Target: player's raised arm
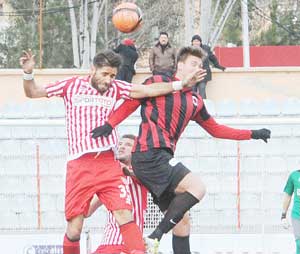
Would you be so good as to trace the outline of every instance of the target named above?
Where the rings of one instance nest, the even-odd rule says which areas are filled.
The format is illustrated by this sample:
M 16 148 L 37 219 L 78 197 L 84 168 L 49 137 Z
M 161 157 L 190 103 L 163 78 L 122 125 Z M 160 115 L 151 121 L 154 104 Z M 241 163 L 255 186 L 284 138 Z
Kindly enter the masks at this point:
M 130 97 L 133 98 L 138 99 L 148 97 L 154 97 L 158 96 L 165 95 L 174 91 L 194 86 L 196 83 L 204 79 L 205 75 L 206 75 L 206 71 L 200 68 L 193 72 L 188 75 L 187 76 L 184 80 L 180 81 L 175 81 L 168 83 L 163 82 L 159 83 L 155 83 L 147 86 L 141 85 L 133 85 L 130 93 Z
M 265 128 L 257 130 L 238 129 L 229 127 L 230 126 L 223 125 L 216 122 L 213 117 L 210 116 L 206 109 L 205 105 L 203 105 L 202 109 L 201 109 L 193 120 L 194 120 L 205 129 L 208 133 L 214 137 L 219 138 L 226 139 L 239 140 L 260 139 L 267 143 L 268 139 L 270 139 L 271 133 L 271 131 Z
M 46 97 L 47 95 L 46 89 L 44 87 L 40 86 L 37 85 L 34 80 L 33 71 L 35 64 L 35 56 L 31 53 L 33 52 L 29 49 L 28 51 L 23 51 L 23 55 L 20 59 L 20 63 L 21 67 L 22 68 L 24 73 L 23 76 L 23 84 L 25 95 L 30 98 L 35 98 Z

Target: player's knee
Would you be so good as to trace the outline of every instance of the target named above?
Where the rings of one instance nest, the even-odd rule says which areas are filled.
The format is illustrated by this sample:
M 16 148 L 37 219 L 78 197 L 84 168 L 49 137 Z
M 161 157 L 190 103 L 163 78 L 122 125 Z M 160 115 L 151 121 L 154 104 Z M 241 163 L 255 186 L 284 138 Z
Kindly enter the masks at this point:
M 190 193 L 196 198 L 200 201 L 204 196 L 206 192 L 206 188 L 200 177 L 196 174 L 192 173 L 190 173 L 181 181 L 179 185 L 176 189 L 176 191 L 180 193 L 183 192 L 188 192 Z
M 129 210 L 121 209 L 123 210 L 117 210 L 113 211 L 113 214 L 118 224 L 121 225 L 125 224 L 131 221 L 133 221 L 133 216 L 131 211 Z
M 198 183 L 198 184 L 194 182 L 194 183 L 191 184 L 191 185 L 187 191 L 189 192 L 199 200 L 199 201 L 202 200 L 206 193 L 206 187 L 202 182 Z
M 66 234 L 70 240 L 75 241 L 79 239 L 81 234 L 83 223 L 83 218 L 82 216 L 78 216 L 78 217 L 71 219 L 73 220 L 68 221 L 67 230 Z
M 81 231 L 83 229 L 79 228 L 73 227 L 68 227 L 67 230 L 66 234 L 69 240 L 74 241 L 76 241 L 80 239 Z

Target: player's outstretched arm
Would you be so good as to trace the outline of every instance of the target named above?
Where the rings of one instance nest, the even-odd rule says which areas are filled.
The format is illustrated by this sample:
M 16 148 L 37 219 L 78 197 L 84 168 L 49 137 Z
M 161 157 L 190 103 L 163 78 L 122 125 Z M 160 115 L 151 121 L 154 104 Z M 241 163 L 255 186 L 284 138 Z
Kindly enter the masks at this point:
M 200 112 L 197 114 L 193 120 L 194 120 L 201 126 L 211 135 L 214 137 L 219 138 L 226 139 L 239 140 L 260 139 L 267 143 L 268 139 L 270 139 L 271 133 L 271 131 L 267 129 L 252 130 L 240 129 L 233 128 L 228 126 L 217 123 L 210 115 L 207 111 L 205 106 L 204 104 Z
M 260 139 L 267 143 L 270 138 L 271 134 L 271 131 L 265 128 L 257 130 L 238 129 L 234 128 L 224 125 L 219 124 L 211 117 L 206 121 L 202 122 L 201 125 L 206 131 L 214 137 L 219 138 L 226 139 L 239 140 Z
M 176 81 L 169 83 L 162 82 L 160 83 L 154 83 L 150 85 L 147 86 L 134 84 L 130 93 L 130 97 L 133 98 L 138 99 L 148 97 L 153 97 L 165 95 L 177 90 L 181 90 L 181 89 L 194 86 L 199 81 L 203 80 L 206 75 L 206 71 L 202 69 L 199 69 L 189 74 L 184 80 L 180 81 Z
M 33 71 L 35 64 L 35 60 L 31 50 L 30 49 L 27 51 L 23 51 L 23 54 L 19 61 L 24 73 L 23 76 L 23 84 L 25 95 L 30 98 L 35 98 L 46 97 L 47 95 L 46 89 L 44 87 L 40 86 L 37 85 L 34 80 Z

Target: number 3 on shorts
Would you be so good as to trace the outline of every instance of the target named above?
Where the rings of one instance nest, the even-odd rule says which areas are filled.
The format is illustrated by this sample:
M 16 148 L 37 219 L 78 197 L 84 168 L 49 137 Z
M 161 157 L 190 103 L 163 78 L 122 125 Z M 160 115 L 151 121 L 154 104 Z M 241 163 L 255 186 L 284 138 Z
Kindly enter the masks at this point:
M 122 185 L 120 185 L 118 186 L 121 192 L 120 194 L 120 198 L 124 199 L 124 198 L 126 199 L 126 203 L 129 204 L 131 204 L 130 192 L 129 191 L 128 186 Z

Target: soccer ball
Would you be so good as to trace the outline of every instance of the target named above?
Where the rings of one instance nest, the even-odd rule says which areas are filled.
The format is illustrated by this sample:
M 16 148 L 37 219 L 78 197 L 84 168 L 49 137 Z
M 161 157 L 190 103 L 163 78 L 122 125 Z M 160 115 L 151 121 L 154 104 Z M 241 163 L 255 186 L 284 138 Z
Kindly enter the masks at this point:
M 139 27 L 141 26 L 142 17 L 142 13 L 140 9 L 136 4 L 132 3 L 125 2 L 118 5 L 113 11 L 112 21 L 115 28 L 124 33 L 130 33 L 134 31 Z

